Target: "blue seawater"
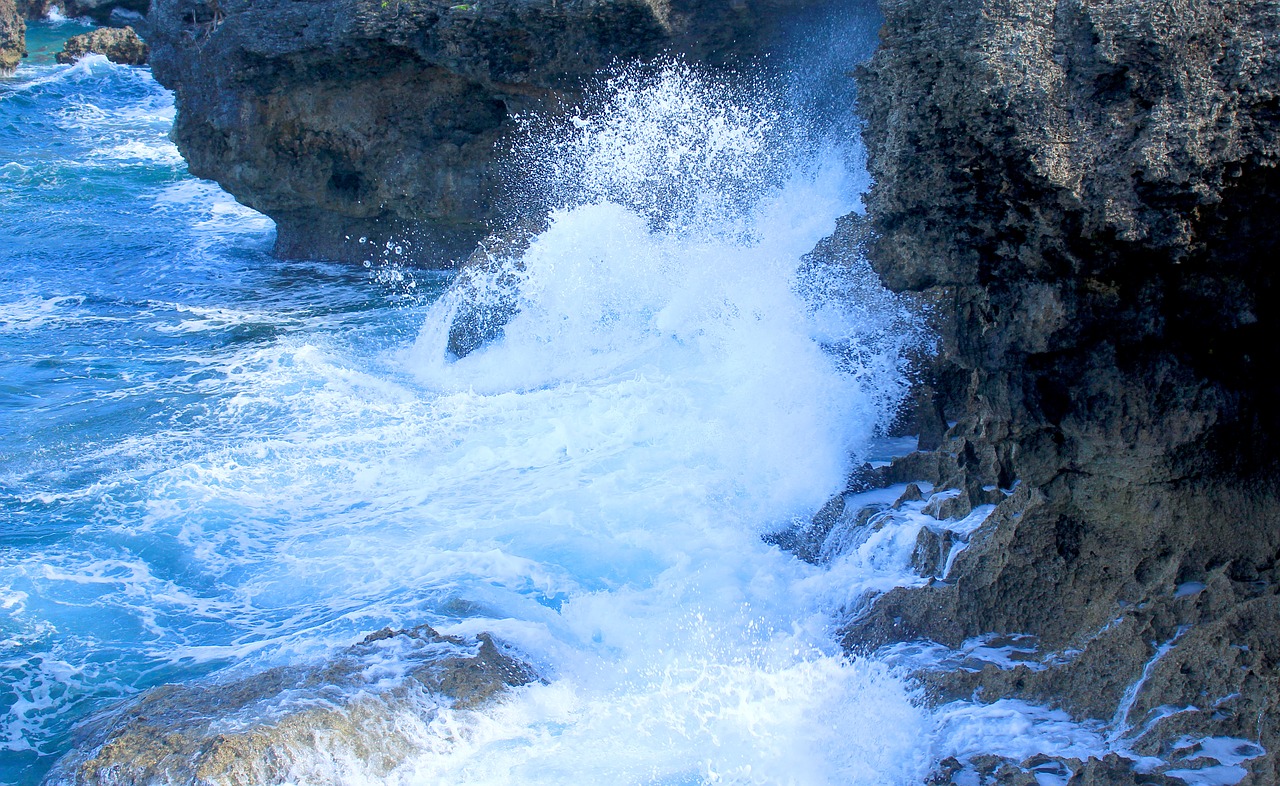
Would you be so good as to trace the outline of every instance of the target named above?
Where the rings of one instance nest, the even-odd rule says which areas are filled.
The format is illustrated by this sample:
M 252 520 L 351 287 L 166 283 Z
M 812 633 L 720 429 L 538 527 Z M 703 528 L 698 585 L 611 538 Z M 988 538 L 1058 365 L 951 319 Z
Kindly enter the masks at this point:
M 289 429 L 263 411 L 235 403 L 245 378 L 294 361 L 291 352 L 342 353 L 377 367 L 379 354 L 416 333 L 412 306 L 359 267 L 283 262 L 271 258 L 272 222 L 237 204 L 214 184 L 193 179 L 169 137 L 174 99 L 144 70 L 118 66 L 94 56 L 74 66 L 53 65 L 51 53 L 81 26 L 33 23 L 29 26 L 33 60 L 0 85 L 0 783 L 32 783 L 63 748 L 71 723 L 96 707 L 161 682 L 187 679 L 215 668 L 248 639 L 265 639 L 307 624 L 279 605 L 258 615 L 224 595 L 237 568 L 231 560 L 211 570 L 198 552 L 214 545 L 195 541 L 182 525 L 156 525 L 156 506 L 197 504 L 194 500 L 157 491 L 180 468 Z M 330 380 L 301 374 L 290 382 L 291 394 L 301 396 Z M 234 515 L 213 504 L 199 516 L 206 526 Z M 418 274 L 424 293 L 440 289 L 446 279 Z

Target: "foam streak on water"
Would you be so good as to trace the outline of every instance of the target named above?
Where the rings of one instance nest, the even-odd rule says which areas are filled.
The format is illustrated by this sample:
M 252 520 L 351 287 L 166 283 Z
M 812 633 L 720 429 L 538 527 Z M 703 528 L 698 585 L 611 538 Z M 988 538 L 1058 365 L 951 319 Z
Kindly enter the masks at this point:
M 507 274 L 519 282 L 518 311 L 500 339 L 455 362 L 444 349 L 452 305 L 440 277 L 400 270 L 391 276 L 269 259 L 270 223 L 188 176 L 166 137 L 173 101 L 146 74 L 91 58 L 74 67 L 28 65 L 0 89 L 0 228 L 11 241 L 0 252 L 0 675 L 0 780 L 32 784 L 68 746 L 74 722 L 156 684 L 249 673 L 277 664 L 323 659 L 375 629 L 429 623 L 450 635 L 489 631 L 513 644 L 545 677 L 484 710 L 440 710 L 429 696 L 388 722 L 416 744 L 389 772 L 329 746 L 298 754 L 299 782 L 908 784 L 919 782 L 933 761 L 1015 728 L 1024 748 L 1076 750 L 1089 741 L 1059 717 L 1016 709 L 923 711 L 903 677 L 879 662 L 846 659 L 830 636 L 836 611 L 855 603 L 850 586 L 890 587 L 911 543 L 887 539 L 891 555 L 860 554 L 832 574 L 764 544 L 760 536 L 812 515 L 841 484 L 903 391 L 900 351 L 914 338 L 896 304 L 857 266 L 801 275 L 803 256 L 852 208 L 863 185 L 853 151 L 794 144 L 799 126 L 781 113 L 677 66 L 620 77 L 599 96 L 596 113 L 529 143 L 522 154 L 549 176 L 554 213 Z M 410 280 L 413 299 L 378 283 Z M 1034 742 L 1036 723 L 1064 741 Z

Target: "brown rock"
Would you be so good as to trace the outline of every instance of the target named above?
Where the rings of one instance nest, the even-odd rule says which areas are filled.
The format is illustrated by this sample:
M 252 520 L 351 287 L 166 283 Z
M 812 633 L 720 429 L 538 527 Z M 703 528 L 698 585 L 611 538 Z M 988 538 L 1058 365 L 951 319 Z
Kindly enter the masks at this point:
M 142 66 L 147 63 L 149 52 L 148 46 L 140 39 L 132 27 L 127 26 L 122 28 L 98 28 L 89 33 L 75 36 L 67 40 L 62 51 L 56 54 L 57 63 L 70 64 L 91 53 L 104 55 L 113 62 L 126 65 Z
M 952 426 L 936 454 L 948 457 L 937 482 L 964 491 L 974 502 L 995 500 L 990 487 L 1017 488 L 973 536 L 948 577 L 956 583 L 888 593 L 846 632 L 851 649 L 920 636 L 953 646 L 985 633 L 1036 635 L 1047 651 L 1042 670 L 994 668 L 954 679 L 988 699 L 1015 696 L 1062 706 L 1078 717 L 1112 720 L 1127 689 L 1149 671 L 1121 725 L 1141 729 L 1163 704 L 1200 708 L 1156 723 L 1138 744 L 1162 751 L 1181 734 L 1240 736 L 1280 751 L 1280 733 L 1269 722 L 1280 687 L 1271 665 L 1280 660 L 1272 613 L 1280 564 L 1280 423 L 1277 413 L 1280 320 L 1274 272 L 1280 233 L 1272 208 L 1280 197 L 1280 5 L 1262 0 L 1144 2 L 1067 0 L 886 1 L 882 46 L 859 77 L 870 169 L 871 262 L 892 289 L 916 292 L 946 310 L 943 349 L 930 380 Z M 1072 783 L 1140 783 L 1126 762 L 1107 759 L 1087 766 Z M 1276 782 L 1276 754 L 1247 761 L 1248 783 Z M 1173 590 L 1189 580 L 1207 584 L 1204 592 L 1178 597 Z
M 0 0 L 0 76 L 10 76 L 26 54 L 25 41 L 25 24 L 13 0 Z
M 504 651 L 485 633 L 472 642 L 440 635 L 426 625 L 409 630 L 376 632 L 329 662 L 307 667 L 279 667 L 233 682 L 161 686 L 80 726 L 75 748 L 57 763 L 47 782 L 93 785 L 128 783 L 184 783 L 246 786 L 287 782 L 305 775 L 309 751 L 360 762 L 371 776 L 384 775 L 414 749 L 409 733 L 397 720 L 405 716 L 418 718 L 431 708 L 414 697 L 426 691 L 459 708 L 477 707 L 510 687 L 535 681 L 533 670 Z M 374 667 L 387 647 L 396 648 L 396 657 L 408 662 L 406 676 L 389 680 Z

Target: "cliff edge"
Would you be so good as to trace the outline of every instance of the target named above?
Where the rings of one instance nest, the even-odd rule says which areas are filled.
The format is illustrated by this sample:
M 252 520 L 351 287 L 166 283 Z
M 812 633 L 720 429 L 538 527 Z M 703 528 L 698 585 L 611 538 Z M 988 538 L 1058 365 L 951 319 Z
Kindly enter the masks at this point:
M 1028 698 L 1107 722 L 1113 744 L 1136 755 L 1191 757 L 1178 741 L 1229 738 L 1259 743 L 1267 753 L 1242 760 L 1248 784 L 1280 783 L 1280 438 L 1276 269 L 1280 254 L 1280 6 L 1266 0 L 956 0 L 884 0 L 881 48 L 858 76 L 873 187 L 868 197 L 871 263 L 893 290 L 920 293 L 936 305 L 944 346 L 929 375 L 941 420 L 953 422 L 928 480 L 959 490 L 965 508 L 1003 488 L 1003 500 L 945 574 L 924 588 L 892 591 L 846 633 L 853 650 L 924 638 L 955 648 L 978 637 L 1017 636 L 1037 644 L 1027 663 L 923 675 L 938 697 Z M 1103 774 L 1078 773 L 1073 783 L 1164 783 L 1122 759 Z
M 576 104 L 587 81 L 615 62 L 649 59 L 664 52 L 715 65 L 759 54 L 784 11 L 808 0 L 486 0 L 482 3 L 418 0 L 156 0 L 150 14 L 153 71 L 160 82 L 176 91 L 178 108 L 174 136 L 194 175 L 216 180 L 239 200 L 275 219 L 278 229 L 277 252 L 283 256 L 362 261 L 396 245 L 407 260 L 440 266 L 465 257 L 498 217 L 498 202 L 518 172 L 500 170 L 495 164 L 514 136 L 516 113 L 557 114 Z

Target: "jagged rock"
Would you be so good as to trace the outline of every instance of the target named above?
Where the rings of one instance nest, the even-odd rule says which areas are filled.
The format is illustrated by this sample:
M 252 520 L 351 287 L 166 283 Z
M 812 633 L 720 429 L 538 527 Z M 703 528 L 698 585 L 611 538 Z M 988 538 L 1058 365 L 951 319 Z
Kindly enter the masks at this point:
M 80 725 L 74 750 L 59 760 L 45 782 L 82 785 L 180 783 L 243 786 L 284 783 L 304 776 L 309 750 L 357 760 L 374 776 L 384 774 L 415 749 L 408 730 L 397 720 L 399 714 L 421 715 L 424 705 L 419 695 L 425 691 L 458 708 L 477 707 L 505 690 L 538 679 L 530 667 L 505 652 L 487 633 L 472 642 L 441 635 L 426 625 L 408 630 L 383 630 L 370 635 L 331 661 L 313 666 L 278 667 L 234 682 L 161 686 Z M 386 655 L 406 666 L 402 675 L 382 664 Z
M 871 263 L 891 288 L 921 293 L 948 313 L 934 383 L 952 426 L 938 452 L 955 466 L 940 467 L 938 484 L 974 495 L 1016 485 L 957 558 L 947 583 L 888 593 L 845 636 L 852 649 L 919 636 L 953 645 L 991 632 L 1037 635 L 1048 651 L 1071 654 L 1039 671 L 994 668 L 950 678 L 989 699 L 1012 695 L 1063 706 L 1079 717 L 1111 719 L 1125 690 L 1182 624 L 1192 625 L 1159 664 L 1139 695 L 1132 717 L 1165 703 L 1213 704 L 1236 690 L 1258 724 L 1246 731 L 1226 713 L 1202 713 L 1155 724 L 1144 743 L 1158 748 L 1192 720 L 1201 734 L 1239 733 L 1270 752 L 1247 763 L 1249 784 L 1274 783 L 1280 731 L 1274 724 L 1280 645 L 1239 623 L 1247 617 L 1265 628 L 1280 566 L 1280 424 L 1276 409 L 1280 324 L 1274 269 L 1280 246 L 1280 225 L 1271 214 L 1280 192 L 1280 8 L 1264 0 L 1145 2 L 1072 0 L 885 1 L 882 46 L 858 78 L 873 187 L 868 197 Z M 1188 604 L 1173 588 L 1215 577 L 1217 590 Z M 1101 763 L 1072 783 L 1110 783 Z M 1237 662 L 1242 647 L 1267 653 L 1259 661 Z
M 957 494 L 935 494 L 922 510 L 925 514 L 941 521 L 956 520 L 963 518 L 971 512 L 973 507 L 968 494 L 964 490 Z
M 91 53 L 104 55 L 113 62 L 121 64 L 138 66 L 146 64 L 149 51 L 147 46 L 138 36 L 132 27 L 127 26 L 122 28 L 99 28 L 89 33 L 75 36 L 67 40 L 62 51 L 56 54 L 57 63 L 70 64 Z
M 577 105 L 585 85 L 604 67 L 624 61 L 649 59 L 666 52 L 715 66 L 761 53 L 786 12 L 817 0 L 495 0 L 471 4 L 442 0 L 157 0 L 150 15 L 155 77 L 178 94 L 174 137 L 195 175 L 213 179 L 246 204 L 276 220 L 278 255 L 363 261 L 391 240 L 411 260 L 440 266 L 464 259 L 497 219 L 499 198 L 523 173 L 494 166 L 516 132 L 513 114 L 531 112 L 553 117 Z
M 504 231 L 492 234 L 481 241 L 463 265 L 446 296 L 454 309 L 447 338 L 447 350 L 458 360 L 501 336 L 506 324 L 519 312 L 519 298 L 524 269 L 522 257 L 535 235 L 546 229 L 546 221 L 530 218 Z
M 831 498 L 806 524 L 788 528 L 776 533 L 769 534 L 764 537 L 765 541 L 791 553 L 797 557 L 813 564 L 819 564 L 822 559 L 822 549 L 827 537 L 837 523 L 846 512 L 846 499 L 842 493 Z
M 924 496 L 917 482 L 910 482 L 907 487 L 899 498 L 894 504 L 894 508 L 901 507 L 904 503 L 911 502 L 922 501 Z
M 950 552 L 956 541 L 956 534 L 949 530 L 936 530 L 930 527 L 922 527 L 919 533 L 911 559 L 911 564 L 918 574 L 926 577 L 945 578 L 944 572 Z
M 13 0 L 0 0 L 0 76 L 8 76 L 13 72 L 26 54 L 25 41 L 25 24 Z

